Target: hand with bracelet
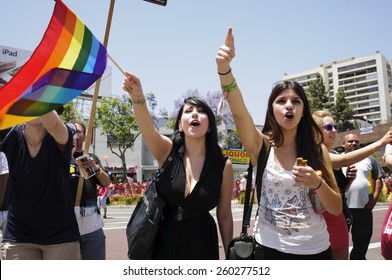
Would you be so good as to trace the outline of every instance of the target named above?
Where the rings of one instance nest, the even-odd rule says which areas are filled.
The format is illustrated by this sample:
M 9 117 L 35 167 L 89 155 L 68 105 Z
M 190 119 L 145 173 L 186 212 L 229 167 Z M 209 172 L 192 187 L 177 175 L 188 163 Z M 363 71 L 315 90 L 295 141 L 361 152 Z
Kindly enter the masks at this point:
M 131 98 L 133 106 L 134 105 L 143 105 L 145 104 L 145 100 L 142 89 L 140 79 L 136 76 L 129 72 L 125 72 L 126 77 L 123 82 L 123 87 L 124 91 L 128 92 Z
M 218 53 L 216 57 L 216 60 L 218 68 L 218 74 L 222 76 L 224 76 L 228 75 L 231 71 L 230 63 L 235 56 L 234 37 L 232 33 L 232 28 L 230 27 L 228 31 L 228 32 L 224 45 L 220 47 Z
M 235 79 L 233 75 L 230 63 L 235 56 L 234 37 L 232 33 L 232 29 L 230 26 L 224 45 L 220 47 L 216 57 L 216 61 L 218 69 L 218 73 L 220 78 L 223 96 L 227 101 L 231 92 L 237 88 L 237 84 Z
M 322 176 L 320 176 L 319 171 L 314 170 L 312 167 L 308 166 L 300 166 L 294 165 L 293 167 L 292 176 L 294 180 L 297 184 L 306 186 L 310 189 L 317 190 L 321 188 L 322 182 Z

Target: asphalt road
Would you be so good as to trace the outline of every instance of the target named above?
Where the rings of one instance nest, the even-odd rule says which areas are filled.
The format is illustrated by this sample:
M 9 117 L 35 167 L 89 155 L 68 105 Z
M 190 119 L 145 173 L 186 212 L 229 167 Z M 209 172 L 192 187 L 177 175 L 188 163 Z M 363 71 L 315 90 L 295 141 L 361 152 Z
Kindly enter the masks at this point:
M 104 220 L 105 224 L 104 229 L 107 240 L 107 260 L 127 260 L 127 244 L 125 230 L 128 221 L 132 213 L 133 207 L 129 207 L 109 206 L 107 213 L 108 218 Z M 378 203 L 373 211 L 374 222 L 373 235 L 367 255 L 366 254 L 368 260 L 384 260 L 380 253 L 380 245 L 381 229 L 386 210 L 388 209 L 388 204 L 382 203 Z M 232 211 L 233 211 L 234 227 L 234 235 L 237 236 L 241 230 L 241 226 L 243 205 L 233 204 Z M 224 254 L 222 246 L 220 244 L 220 258 L 224 260 Z M 215 218 L 215 212 L 214 210 L 211 212 Z M 351 236 L 350 238 L 350 247 L 351 245 Z M 253 207 L 254 212 L 256 207 Z
M 108 260 L 128 260 L 127 255 L 127 244 L 125 230 L 126 226 L 134 208 L 127 206 L 122 207 L 118 206 L 108 206 L 107 219 L 103 219 L 105 223 L 104 230 L 106 237 L 106 255 Z M 374 225 L 373 232 L 373 236 L 366 256 L 368 260 L 384 260 L 380 253 L 380 241 L 382 224 L 386 211 L 388 208 L 388 204 L 384 203 L 378 203 L 373 211 Z M 232 208 L 234 224 L 234 236 L 238 236 L 241 231 L 241 228 L 243 205 L 233 204 Z M 220 259 L 224 260 L 224 251 L 222 246 L 220 243 Z M 215 218 L 215 212 L 214 210 L 210 212 Z M 257 207 L 253 207 L 254 212 Z M 3 237 L 0 233 L 0 239 Z M 350 247 L 351 245 L 351 236 L 350 238 Z M 251 227 L 249 233 L 252 230 Z

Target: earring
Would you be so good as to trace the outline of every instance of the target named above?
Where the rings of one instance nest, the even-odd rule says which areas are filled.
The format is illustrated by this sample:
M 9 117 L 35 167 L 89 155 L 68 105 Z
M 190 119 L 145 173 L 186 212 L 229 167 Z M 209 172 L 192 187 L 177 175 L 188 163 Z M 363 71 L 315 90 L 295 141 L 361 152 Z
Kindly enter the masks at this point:
M 183 132 L 182 126 L 179 126 L 179 132 Z

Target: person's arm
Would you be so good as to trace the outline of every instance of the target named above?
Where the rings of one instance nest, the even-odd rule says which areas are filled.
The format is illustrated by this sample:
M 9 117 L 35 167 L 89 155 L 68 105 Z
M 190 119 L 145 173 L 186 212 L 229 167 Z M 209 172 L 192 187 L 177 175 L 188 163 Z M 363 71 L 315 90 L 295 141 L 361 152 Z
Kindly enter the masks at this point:
M 263 135 L 255 126 L 252 118 L 245 104 L 239 87 L 236 83 L 230 64 L 235 55 L 234 36 L 233 36 L 231 27 L 230 26 L 224 45 L 220 47 L 220 48 L 216 57 L 217 68 L 223 93 L 223 97 L 228 100 L 231 111 L 240 140 L 248 154 L 249 154 L 253 165 L 257 164 L 258 155 L 263 144 Z M 231 92 L 225 92 L 224 86 L 228 86 L 231 88 Z
M 334 169 L 336 169 L 347 166 L 352 165 L 372 155 L 378 150 L 383 147 L 392 142 L 392 134 L 390 129 L 382 138 L 375 142 L 371 144 L 357 150 L 351 151 L 350 153 L 340 154 L 332 154 L 330 155 Z
M 150 113 L 148 110 L 145 98 L 143 92 L 140 79 L 136 76 L 129 72 L 125 72 L 127 78 L 124 79 L 123 85 L 123 89 L 128 92 L 131 98 L 134 110 L 135 120 L 146 144 L 151 153 L 157 160 L 160 167 L 169 155 L 172 147 L 172 143 L 169 138 L 159 133 L 154 124 Z
M 378 201 L 379 197 L 380 194 L 383 186 L 383 183 L 382 178 L 378 178 L 380 179 L 375 180 L 375 187 L 372 199 L 371 198 L 365 207 L 371 210 L 373 210 L 374 207 Z
M 372 179 L 373 179 L 375 183 L 373 196 L 372 197 L 369 201 L 365 207 L 371 210 L 373 209 L 377 202 L 383 186 L 383 182 L 382 178 L 383 178 L 385 174 L 381 166 L 378 162 L 374 157 L 368 157 L 371 161 L 372 169 L 371 174 L 372 172 Z
M 217 207 L 217 216 L 221 237 L 225 252 L 226 253 L 229 244 L 233 237 L 233 221 L 231 207 L 232 190 L 234 181 L 233 170 L 232 164 L 230 160 L 227 160 L 223 173 L 223 179 L 222 183 L 220 196 L 219 201 Z
M 99 159 L 96 155 L 91 155 L 93 156 L 89 158 L 92 159 L 94 167 L 93 165 L 92 167 L 96 174 L 95 175 L 98 180 L 100 185 L 105 187 L 107 188 L 110 184 L 110 178 L 108 174 L 104 171 L 103 171 L 101 163 Z
M 51 136 L 55 139 L 57 143 L 61 145 L 65 145 L 67 142 L 69 137 L 68 130 L 66 126 L 61 120 L 55 110 L 52 111 L 40 117 L 41 120 L 43 125 Z
M 392 144 L 387 144 L 385 148 L 384 159 L 385 162 L 389 170 L 392 171 Z

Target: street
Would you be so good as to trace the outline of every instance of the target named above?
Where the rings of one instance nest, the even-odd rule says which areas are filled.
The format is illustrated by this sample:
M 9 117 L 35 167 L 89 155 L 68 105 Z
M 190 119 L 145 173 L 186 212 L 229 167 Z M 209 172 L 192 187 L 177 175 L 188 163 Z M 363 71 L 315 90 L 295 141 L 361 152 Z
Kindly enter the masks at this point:
M 108 218 L 104 220 L 105 222 L 104 230 L 107 240 L 107 250 L 106 254 L 108 260 L 127 260 L 127 244 L 125 230 L 128 221 L 132 213 L 133 207 L 126 206 L 122 207 L 118 206 L 109 206 L 107 213 Z M 388 204 L 384 203 L 378 203 L 373 211 L 374 225 L 372 238 L 367 255 L 367 260 L 384 260 L 380 253 L 380 245 L 381 229 L 386 210 L 388 209 Z M 232 208 L 234 224 L 234 236 L 238 236 L 241 230 L 241 226 L 243 206 L 238 204 L 233 204 Z M 220 243 L 220 259 L 224 259 L 224 251 Z M 215 218 L 215 212 L 214 210 L 210 212 Z M 253 211 L 256 211 L 256 207 L 253 207 Z M 252 226 L 249 231 L 250 233 L 252 230 Z M 350 238 L 350 247 L 351 245 L 351 236 Z M 252 217 L 254 217 L 253 213 Z

